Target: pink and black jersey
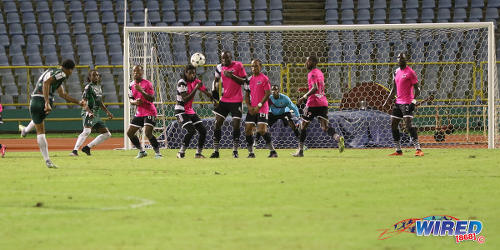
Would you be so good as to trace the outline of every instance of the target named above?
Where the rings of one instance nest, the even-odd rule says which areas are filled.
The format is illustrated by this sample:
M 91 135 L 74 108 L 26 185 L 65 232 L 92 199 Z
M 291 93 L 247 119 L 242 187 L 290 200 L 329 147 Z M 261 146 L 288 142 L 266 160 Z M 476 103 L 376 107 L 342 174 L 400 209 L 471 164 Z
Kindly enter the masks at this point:
M 245 90 L 250 92 L 250 96 L 251 106 L 257 106 L 260 101 L 264 98 L 266 90 L 270 90 L 271 88 L 270 83 L 268 78 L 265 74 L 261 73 L 260 74 L 256 76 L 252 75 L 249 80 L 249 83 L 245 85 Z M 269 106 L 267 100 L 259 110 L 259 113 L 263 113 L 267 114 L 269 111 Z
M 246 72 L 241 62 L 237 61 L 232 61 L 231 65 L 227 67 L 221 64 L 217 65 L 215 72 L 215 78 L 221 78 L 222 80 L 223 94 L 220 100 L 224 102 L 235 103 L 242 102 L 243 98 L 241 89 L 241 85 L 237 83 L 232 79 L 224 76 L 224 71 L 232 71 L 234 75 L 242 78 L 246 78 Z
M 309 96 L 307 101 L 306 106 L 311 107 L 321 107 L 328 106 L 328 102 L 326 97 L 325 95 L 325 91 L 324 76 L 321 70 L 315 68 L 309 72 L 308 75 L 308 87 L 310 91 L 312 89 L 314 84 L 316 83 L 318 88 L 316 92 Z
M 138 83 L 134 81 L 131 82 L 129 88 L 131 92 L 133 100 L 141 99 L 142 103 L 140 103 L 142 104 L 137 106 L 136 115 L 134 116 L 138 117 L 151 116 L 156 116 L 157 112 L 156 108 L 153 103 L 149 101 L 143 96 L 141 92 L 140 92 L 135 89 L 135 85 L 138 84 L 141 86 L 145 93 L 154 96 L 155 94 L 153 87 L 151 82 L 145 79 L 142 79 L 142 81 Z
M 414 98 L 413 85 L 419 82 L 418 81 L 416 74 L 412 68 L 407 66 L 403 69 L 398 68 L 394 74 L 394 81 L 396 85 L 397 90 L 397 94 L 396 103 L 399 104 L 410 104 Z
M 183 93 L 190 94 L 199 82 L 202 82 L 198 79 L 195 79 L 195 80 L 191 82 L 187 82 L 183 79 L 178 80 L 177 89 L 177 97 L 176 95 L 177 102 L 175 106 L 175 113 L 178 114 L 182 113 L 189 114 L 195 114 L 195 112 L 192 107 L 192 103 L 194 98 L 186 102 L 184 102 L 182 97 Z M 200 90 L 206 90 L 205 86 L 202 85 L 199 89 Z

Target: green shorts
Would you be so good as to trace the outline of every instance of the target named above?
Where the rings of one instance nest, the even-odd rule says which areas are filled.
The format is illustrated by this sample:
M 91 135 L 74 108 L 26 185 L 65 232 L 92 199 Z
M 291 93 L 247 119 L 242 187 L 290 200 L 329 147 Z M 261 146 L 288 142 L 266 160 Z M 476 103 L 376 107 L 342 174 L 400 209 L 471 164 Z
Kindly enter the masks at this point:
M 29 109 L 31 118 L 35 124 L 40 124 L 43 122 L 47 115 L 44 110 L 45 108 L 45 102 L 43 97 L 37 96 L 33 96 L 31 99 L 30 103 L 30 107 Z M 50 105 L 54 110 L 54 106 L 52 101 L 50 101 Z
M 104 122 L 100 119 L 99 115 L 95 115 L 92 117 L 87 116 L 85 112 L 82 116 L 83 126 L 86 127 L 88 127 L 97 130 L 101 128 L 106 128 L 106 126 Z

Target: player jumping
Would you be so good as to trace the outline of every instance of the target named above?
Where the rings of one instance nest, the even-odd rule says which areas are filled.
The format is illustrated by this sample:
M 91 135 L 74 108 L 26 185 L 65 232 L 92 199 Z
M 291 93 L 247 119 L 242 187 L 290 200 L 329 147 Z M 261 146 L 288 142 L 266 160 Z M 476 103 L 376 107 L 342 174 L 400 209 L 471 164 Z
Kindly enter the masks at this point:
M 90 134 L 92 129 L 96 130 L 101 134 L 87 145 L 82 148 L 82 152 L 86 153 L 87 155 L 91 155 L 90 151 L 93 147 L 98 145 L 112 136 L 105 124 L 100 118 L 99 112 L 101 107 L 105 111 L 109 119 L 113 119 L 113 116 L 106 107 L 102 101 L 101 76 L 97 70 L 89 70 L 87 78 L 87 82 L 81 98 L 86 101 L 87 105 L 82 110 L 81 114 L 84 128 L 81 134 L 79 135 L 73 150 L 69 156 L 78 156 L 78 150 Z
M 144 127 L 146 136 L 151 144 L 155 152 L 155 158 L 162 158 L 159 148 L 158 141 L 152 132 L 156 122 L 157 110 L 153 103 L 155 93 L 151 82 L 143 78 L 144 71 L 142 65 L 135 65 L 133 71 L 134 81 L 131 82 L 129 87 L 131 92 L 130 103 L 137 106 L 136 114 L 132 120 L 128 129 L 127 135 L 132 143 L 139 151 L 139 152 L 136 158 L 142 158 L 147 156 L 146 152 L 143 148 L 136 134 L 140 127 Z
M 219 153 L 220 141 L 222 133 L 222 126 L 227 115 L 231 112 L 233 129 L 233 157 L 238 159 L 238 150 L 241 131 L 240 130 L 240 126 L 242 114 L 242 103 L 243 99 L 241 87 L 246 81 L 246 72 L 241 62 L 232 60 L 232 54 L 228 51 L 224 51 L 221 56 L 221 64 L 217 65 L 215 73 L 215 77 L 212 90 L 212 95 L 218 100 L 218 85 L 220 80 L 222 79 L 223 94 L 213 112 L 215 115 L 214 144 L 214 151 L 210 157 L 211 158 L 219 158 Z
M 344 150 L 344 138 L 335 132 L 334 128 L 329 127 L 328 112 L 328 102 L 325 93 L 324 76 L 320 69 L 316 68 L 318 61 L 317 56 L 309 56 L 306 61 L 305 66 L 310 71 L 308 74 L 308 92 L 298 100 L 297 105 L 301 105 L 306 99 L 307 101 L 303 114 L 303 121 L 300 125 L 299 146 L 298 151 L 292 156 L 297 157 L 303 157 L 304 145 L 306 138 L 306 133 L 309 123 L 316 117 L 321 118 L 319 119 L 322 130 L 335 139 L 338 143 L 339 152 L 342 153 Z
M 212 96 L 202 84 L 201 80 L 196 77 L 196 69 L 197 68 L 190 64 L 186 65 L 181 79 L 177 82 L 177 103 L 175 106 L 175 115 L 178 121 L 187 132 L 184 137 L 182 146 L 177 155 L 178 158 L 184 158 L 186 149 L 187 149 L 194 134 L 198 131 L 199 135 L 198 142 L 198 147 L 194 158 L 205 158 L 202 153 L 203 147 L 205 143 L 206 135 L 206 130 L 201 120 L 192 107 L 192 103 L 197 91 L 199 90 L 215 102 Z
M 260 59 L 256 59 L 251 62 L 252 75 L 245 87 L 246 92 L 245 97 L 245 101 L 248 108 L 248 112 L 246 116 L 245 125 L 245 132 L 248 150 L 249 152 L 248 158 L 255 158 L 254 150 L 253 143 L 254 145 L 253 130 L 256 125 L 257 127 L 257 132 L 263 137 L 266 142 L 266 145 L 270 151 L 269 157 L 274 158 L 278 156 L 273 145 L 271 136 L 267 129 L 268 115 L 269 110 L 268 99 L 271 94 L 269 79 L 265 74 L 261 73 L 262 65 Z
M 393 76 L 393 85 L 390 93 L 384 104 L 384 107 L 392 97 L 393 98 L 396 93 L 397 97 L 393 109 L 391 119 L 391 124 L 392 134 L 396 150 L 397 151 L 389 155 L 392 156 L 399 156 L 403 154 L 401 147 L 400 140 L 399 124 L 401 120 L 404 120 L 407 131 L 409 131 L 411 139 L 416 149 L 415 156 L 425 156 L 418 141 L 418 137 L 417 128 L 412 127 L 412 120 L 416 102 L 415 98 L 419 96 L 420 91 L 416 74 L 412 68 L 407 65 L 407 58 L 405 53 L 400 53 L 397 58 L 398 58 L 399 67 L 395 72 Z

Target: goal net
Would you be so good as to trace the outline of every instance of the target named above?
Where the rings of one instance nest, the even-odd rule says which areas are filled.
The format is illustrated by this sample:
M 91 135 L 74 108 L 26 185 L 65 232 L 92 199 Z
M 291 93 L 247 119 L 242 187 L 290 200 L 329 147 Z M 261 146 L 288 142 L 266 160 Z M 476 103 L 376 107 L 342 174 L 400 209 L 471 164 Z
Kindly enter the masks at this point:
M 347 146 L 352 148 L 393 147 L 390 125 L 392 105 L 382 106 L 392 85 L 392 76 L 397 67 L 397 56 L 401 51 L 407 54 L 409 66 L 416 72 L 421 90 L 413 122 L 419 133 L 419 140 L 424 147 L 498 147 L 498 125 L 499 95 L 495 59 L 493 23 L 448 23 L 443 24 L 340 25 L 304 26 L 274 26 L 160 27 L 125 27 L 124 70 L 124 86 L 127 92 L 133 66 L 138 64 L 146 66 L 146 74 L 155 86 L 160 125 L 158 130 L 166 148 L 179 148 L 185 132 L 174 119 L 174 108 L 176 100 L 176 85 L 191 55 L 197 51 L 206 55 L 206 64 L 197 68 L 198 76 L 207 88 L 211 88 L 216 65 L 220 63 L 221 51 L 230 51 L 235 61 L 240 61 L 245 65 L 247 74 L 252 74 L 249 67 L 252 59 L 260 59 L 263 63 L 263 71 L 270 79 L 272 85 L 279 85 L 282 92 L 295 101 L 307 91 L 307 70 L 304 65 L 307 56 L 314 55 L 319 58 L 318 68 L 325 74 L 325 90 L 329 103 L 329 124 L 345 137 Z M 206 148 L 211 148 L 214 123 L 213 106 L 205 96 L 197 95 L 194 99 L 194 109 L 203 120 L 208 131 Z M 290 128 L 279 121 L 270 128 L 275 146 L 279 148 L 295 148 L 298 143 Z M 336 147 L 335 142 L 325 133 L 321 131 L 318 121 L 314 121 L 309 127 L 306 146 L 319 148 Z M 221 147 L 232 147 L 232 129 L 229 116 L 223 127 Z M 125 97 L 125 132 L 134 112 Z M 402 125 L 402 145 L 410 146 L 410 139 Z M 125 135 L 125 147 L 130 149 L 130 143 Z M 245 147 L 243 132 L 240 147 Z M 196 135 L 191 142 L 193 148 L 196 144 Z

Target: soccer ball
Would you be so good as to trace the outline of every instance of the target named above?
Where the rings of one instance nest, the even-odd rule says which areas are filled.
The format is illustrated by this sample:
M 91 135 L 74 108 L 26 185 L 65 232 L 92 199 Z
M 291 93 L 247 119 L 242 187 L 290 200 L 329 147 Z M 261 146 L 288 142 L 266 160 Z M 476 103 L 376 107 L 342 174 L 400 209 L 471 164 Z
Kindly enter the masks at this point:
M 190 61 L 193 66 L 197 67 L 205 64 L 205 56 L 201 53 L 195 53 L 191 56 L 191 60 Z

